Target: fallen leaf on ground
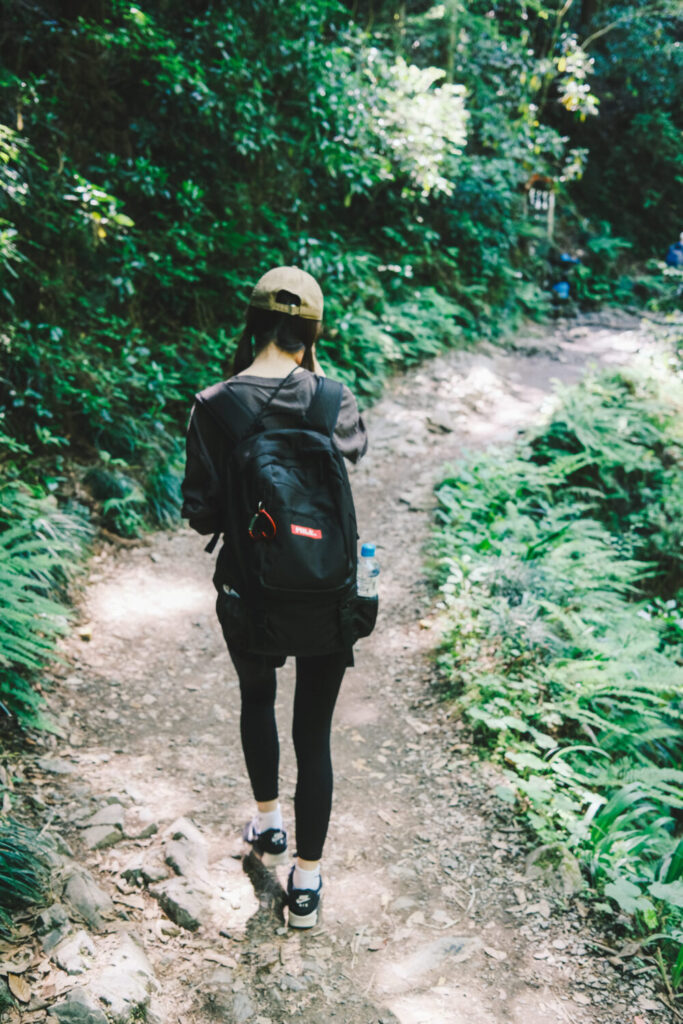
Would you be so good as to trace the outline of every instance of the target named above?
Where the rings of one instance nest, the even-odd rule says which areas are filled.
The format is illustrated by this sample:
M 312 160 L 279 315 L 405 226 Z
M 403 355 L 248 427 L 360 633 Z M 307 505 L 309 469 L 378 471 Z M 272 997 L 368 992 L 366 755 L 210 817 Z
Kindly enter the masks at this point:
M 170 937 L 163 931 L 161 919 L 158 919 L 149 925 L 150 930 L 159 941 L 163 943 L 166 943 Z
M 0 962 L 0 974 L 22 974 L 27 970 L 33 959 L 33 950 L 29 947 L 24 947 L 8 951 L 11 954 L 5 959 Z
M 28 1003 L 31 998 L 31 990 L 29 985 L 24 978 L 19 975 L 10 973 L 7 978 L 8 986 L 13 996 L 23 1003 Z
M 208 961 L 216 963 L 222 966 L 234 968 L 238 966 L 236 960 L 230 956 L 210 950 L 209 950 L 204 953 L 204 959 Z
M 640 997 L 638 1001 L 640 1008 L 644 1010 L 661 1011 L 661 1003 L 647 998 L 648 997 Z
M 507 959 L 507 952 L 499 950 L 489 947 L 484 946 L 483 949 L 485 954 L 494 959 L 500 961 Z
M 409 715 L 405 715 L 405 720 L 420 736 L 431 731 L 431 726 Z
M 616 956 L 628 958 L 634 956 L 640 953 L 643 945 L 643 941 L 637 940 L 631 940 L 624 943 L 621 948 L 615 951 Z
M 129 908 L 137 910 L 145 910 L 145 902 L 142 896 L 132 895 L 120 896 L 114 896 L 113 900 L 116 904 L 123 905 Z
M 551 910 L 549 903 L 544 898 L 537 903 L 527 906 L 525 912 L 527 914 L 537 913 L 546 918 L 550 918 Z

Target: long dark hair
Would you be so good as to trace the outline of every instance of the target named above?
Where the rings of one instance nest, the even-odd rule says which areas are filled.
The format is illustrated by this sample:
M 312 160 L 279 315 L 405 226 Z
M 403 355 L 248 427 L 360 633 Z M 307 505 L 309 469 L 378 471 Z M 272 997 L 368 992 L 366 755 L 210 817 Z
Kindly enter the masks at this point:
M 320 321 L 290 315 L 284 312 L 262 309 L 249 306 L 247 310 L 245 326 L 238 342 L 233 361 L 232 371 L 234 376 L 249 366 L 257 354 L 273 341 L 285 352 L 295 353 L 304 350 L 301 366 L 313 372 L 313 347 L 320 334 L 322 325 Z M 299 304 L 299 298 L 282 289 L 276 296 L 277 301 L 284 304 L 294 303 Z

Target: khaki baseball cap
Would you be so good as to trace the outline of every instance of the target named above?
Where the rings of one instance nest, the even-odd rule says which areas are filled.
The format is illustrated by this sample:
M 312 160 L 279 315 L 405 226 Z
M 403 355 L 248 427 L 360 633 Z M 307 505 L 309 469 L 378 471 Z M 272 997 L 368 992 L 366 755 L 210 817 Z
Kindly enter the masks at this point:
M 281 312 L 311 320 L 322 320 L 324 303 L 322 291 L 314 278 L 302 269 L 295 266 L 282 266 L 271 269 L 259 279 L 252 292 L 249 304 L 253 307 Z M 288 291 L 299 299 L 298 304 L 287 304 L 277 301 L 277 294 L 282 291 Z

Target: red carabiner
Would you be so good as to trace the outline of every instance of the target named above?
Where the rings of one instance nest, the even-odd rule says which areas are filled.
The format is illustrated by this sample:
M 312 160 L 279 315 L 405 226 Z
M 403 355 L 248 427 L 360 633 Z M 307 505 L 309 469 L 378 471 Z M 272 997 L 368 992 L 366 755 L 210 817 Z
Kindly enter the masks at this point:
M 276 524 L 272 516 L 267 512 L 263 506 L 263 502 L 259 502 L 259 507 L 252 517 L 248 529 L 250 538 L 255 541 L 262 540 L 272 540 L 276 536 L 277 530 Z

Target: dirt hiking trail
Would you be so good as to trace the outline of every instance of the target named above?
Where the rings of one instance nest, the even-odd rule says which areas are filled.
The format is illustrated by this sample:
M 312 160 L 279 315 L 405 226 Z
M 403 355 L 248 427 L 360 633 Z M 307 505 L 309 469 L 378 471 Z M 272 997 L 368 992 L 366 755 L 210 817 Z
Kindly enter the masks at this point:
M 78 628 L 65 646 L 70 664 L 60 672 L 56 697 L 69 741 L 46 738 L 41 765 L 53 810 L 52 827 L 65 837 L 81 866 L 65 871 L 67 912 L 83 918 L 76 972 L 65 955 L 44 979 L 44 1004 L 55 1021 L 274 1024 L 296 1020 L 308 1024 L 462 1024 L 653 1024 L 673 1017 L 655 991 L 654 979 L 599 951 L 606 938 L 591 928 L 570 862 L 557 870 L 538 868 L 533 839 L 494 792 L 501 779 L 494 768 L 479 761 L 459 723 L 435 696 L 431 659 L 436 640 L 422 558 L 432 524 L 433 485 L 444 465 L 467 448 L 504 441 L 540 416 L 551 395 L 553 378 L 573 383 L 591 362 L 607 366 L 627 362 L 651 343 L 635 321 L 616 321 L 610 326 L 573 323 L 521 338 L 507 351 L 488 346 L 445 355 L 392 382 L 384 398 L 366 415 L 371 440 L 368 456 L 351 474 L 362 539 L 376 541 L 381 568 L 381 612 L 376 632 L 356 647 L 356 667 L 345 676 L 333 726 L 334 808 L 323 863 L 324 893 L 322 920 L 311 932 L 289 932 L 280 918 L 284 867 L 276 878 L 252 858 L 243 863 L 240 832 L 253 807 L 240 745 L 238 687 L 215 616 L 211 558 L 203 552 L 204 541 L 187 529 L 157 534 L 138 547 L 104 550 L 94 557 Z M 281 798 L 293 849 L 294 760 L 290 737 L 293 673 L 290 664 L 279 673 L 278 716 L 281 739 Z M 55 928 L 55 908 L 41 929 Z

